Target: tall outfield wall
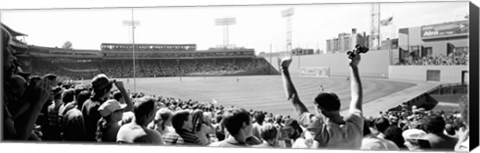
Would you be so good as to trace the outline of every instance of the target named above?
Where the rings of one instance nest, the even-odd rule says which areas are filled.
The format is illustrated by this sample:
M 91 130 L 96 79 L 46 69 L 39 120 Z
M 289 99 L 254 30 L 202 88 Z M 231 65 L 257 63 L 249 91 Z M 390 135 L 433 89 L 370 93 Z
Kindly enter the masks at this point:
M 290 71 L 292 75 L 300 75 L 300 67 L 330 67 L 330 74 L 333 76 L 349 76 L 348 61 L 349 63 L 346 53 L 333 53 L 331 54 L 317 54 L 313 55 L 293 56 L 293 60 L 290 67 Z M 361 76 L 375 77 L 388 77 L 388 71 L 389 59 L 390 55 L 388 50 L 380 50 L 376 51 L 370 51 L 366 54 L 362 54 L 362 59 L 360 65 L 360 70 Z M 276 55 L 270 59 L 268 55 L 264 58 L 269 62 L 270 62 L 275 69 L 279 70 L 279 64 L 278 66 L 279 59 Z
M 469 71 L 468 65 L 454 66 L 421 66 L 413 65 L 411 66 L 389 66 L 389 78 L 392 79 L 410 80 L 423 81 L 432 81 L 444 83 L 456 83 L 461 82 L 462 78 L 462 71 Z M 469 78 L 465 78 L 466 82 Z M 426 79 L 428 75 L 428 80 Z

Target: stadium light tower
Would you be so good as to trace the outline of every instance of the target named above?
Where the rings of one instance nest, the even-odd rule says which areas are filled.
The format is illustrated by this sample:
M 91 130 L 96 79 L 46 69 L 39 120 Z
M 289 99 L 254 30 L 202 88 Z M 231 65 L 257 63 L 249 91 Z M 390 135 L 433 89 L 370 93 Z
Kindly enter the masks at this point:
M 135 26 L 139 25 L 140 23 L 139 21 L 135 21 L 134 18 L 134 10 L 132 7 L 131 14 L 131 20 L 124 20 L 122 25 L 131 26 L 132 36 L 132 45 L 133 69 L 134 88 L 134 92 L 136 92 L 136 72 L 135 67 L 136 69 L 135 54 Z
M 227 17 L 225 18 L 221 18 L 215 19 L 215 25 L 219 26 L 223 26 L 223 45 L 226 49 L 229 45 L 229 26 L 232 25 L 236 24 L 236 18 Z
M 370 42 L 369 47 L 373 49 L 379 49 L 381 45 L 380 34 L 380 3 L 372 3 L 371 8 L 371 20 L 370 25 L 371 23 L 370 32 Z
M 287 55 L 291 55 L 292 47 L 292 17 L 294 14 L 294 8 L 288 8 L 290 9 L 283 10 L 281 13 L 282 17 L 286 18 L 287 19 L 286 30 L 286 52 L 289 54 Z

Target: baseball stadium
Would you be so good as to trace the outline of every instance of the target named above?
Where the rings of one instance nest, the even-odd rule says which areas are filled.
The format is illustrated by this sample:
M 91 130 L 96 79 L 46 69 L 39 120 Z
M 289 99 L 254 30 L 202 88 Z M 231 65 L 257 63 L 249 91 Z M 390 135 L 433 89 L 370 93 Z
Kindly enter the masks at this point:
M 287 39 L 284 50 L 275 52 L 248 47 L 232 47 L 228 42 L 228 26 L 235 23 L 235 18 L 215 19 L 216 25 L 224 26 L 224 44 L 206 49 L 199 49 L 197 42 L 173 43 L 143 43 L 134 41 L 134 24 L 132 19 L 132 43 L 111 42 L 104 39 L 97 49 L 72 48 L 70 43 L 60 47 L 26 43 L 21 37 L 29 36 L 2 23 L 2 45 L 4 65 L 4 97 L 3 110 L 7 113 L 4 123 L 6 140 L 34 140 L 130 143 L 138 142 L 128 138 L 132 131 L 128 132 L 128 126 L 139 127 L 147 133 L 153 130 L 152 143 L 210 145 L 234 139 L 242 146 L 259 145 L 263 142 L 274 147 L 293 148 L 297 137 L 285 130 L 290 126 L 306 139 L 314 123 L 320 122 L 315 117 L 303 115 L 312 112 L 320 116 L 319 110 L 326 118 L 334 118 L 323 113 L 330 111 L 341 115 L 341 124 L 352 121 L 353 109 L 360 110 L 358 129 L 353 135 L 361 135 L 353 148 L 360 148 L 361 139 L 369 138 L 365 131 L 380 135 L 385 130 L 377 127 L 377 122 L 399 129 L 396 134 L 402 136 L 402 132 L 420 129 L 430 133 L 426 118 L 442 115 L 442 131 L 456 141 L 466 123 L 461 115 L 466 111 L 462 103 L 468 94 L 469 78 L 469 20 L 457 20 L 433 24 L 400 28 L 395 32 L 396 38 L 380 39 L 380 31 L 359 32 L 353 27 L 350 32 L 339 31 L 338 37 L 326 40 L 326 49 L 322 50 L 305 47 L 292 48 L 291 23 L 292 10 L 284 10 L 281 17 L 287 18 Z M 337 95 L 335 103 L 340 103 L 339 109 L 326 110 L 329 106 L 319 106 L 319 95 Z M 401 140 L 391 140 L 398 150 L 417 149 L 413 141 L 407 145 L 402 143 L 414 138 L 404 136 Z M 267 140 L 263 130 L 267 130 L 263 123 L 272 125 L 279 132 Z M 203 125 L 215 132 L 194 136 L 190 131 L 201 129 Z M 235 125 L 252 132 L 238 134 L 230 132 Z M 390 26 L 393 17 L 379 21 L 377 26 Z M 248 128 L 249 124 L 262 129 L 257 135 Z M 243 112 L 245 118 L 230 118 Z M 430 142 L 431 146 L 425 148 L 443 149 Z M 302 148 L 315 148 L 312 143 Z M 299 124 L 298 128 L 294 127 L 292 119 Z M 324 141 L 315 136 L 314 141 Z M 240 112 L 230 114 L 231 109 Z M 343 122 L 343 115 L 348 119 Z

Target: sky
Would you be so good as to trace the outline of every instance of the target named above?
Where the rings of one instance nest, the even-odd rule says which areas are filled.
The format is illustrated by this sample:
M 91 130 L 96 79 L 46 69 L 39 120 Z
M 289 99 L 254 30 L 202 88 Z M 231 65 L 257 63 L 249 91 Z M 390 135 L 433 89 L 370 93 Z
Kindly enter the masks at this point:
M 49 4 L 21 5 L 22 1 L 10 1 L 7 6 L 1 6 L 0 21 L 17 31 L 28 34 L 25 38 L 27 44 L 52 47 L 61 47 L 65 41 L 71 41 L 74 49 L 87 49 L 100 50 L 100 43 L 132 43 L 132 28 L 122 23 L 132 19 L 132 9 L 125 7 L 132 6 L 163 6 L 133 8 L 134 20 L 140 23 L 135 29 L 135 43 L 176 44 L 192 43 L 197 45 L 197 50 L 203 50 L 223 44 L 223 27 L 213 24 L 216 18 L 232 17 L 236 18 L 236 24 L 229 26 L 229 43 L 239 47 L 254 48 L 257 54 L 261 52 L 275 52 L 284 50 L 285 46 L 287 25 L 286 18 L 281 17 L 281 11 L 286 9 L 293 8 L 295 13 L 292 17 L 292 41 L 293 47 L 309 48 L 325 50 L 326 46 L 326 40 L 335 37 L 340 33 L 350 33 L 352 28 L 356 28 L 358 32 L 369 32 L 370 22 L 371 5 L 367 3 L 343 3 L 319 1 L 278 1 L 273 2 L 265 1 L 255 2 L 253 1 L 222 3 L 216 1 L 208 3 L 200 3 L 192 1 L 181 1 L 173 3 L 155 3 L 148 1 L 141 3 L 111 3 L 100 1 L 104 3 L 93 4 L 86 1 L 69 4 L 55 1 Z M 468 1 L 459 2 L 381 3 L 381 20 L 393 16 L 393 25 L 386 27 L 382 27 L 382 36 L 387 37 L 394 37 L 398 28 L 411 27 L 460 20 L 464 20 L 464 16 L 468 14 Z M 306 2 L 314 3 L 324 2 L 327 4 L 295 5 L 266 5 L 244 6 L 227 6 L 225 5 L 266 4 L 292 4 Z M 197 7 L 174 7 L 177 6 L 196 6 Z M 225 4 L 219 7 L 211 5 Z M 70 9 L 72 8 L 89 8 L 87 9 Z M 101 9 L 96 7 L 106 7 Z

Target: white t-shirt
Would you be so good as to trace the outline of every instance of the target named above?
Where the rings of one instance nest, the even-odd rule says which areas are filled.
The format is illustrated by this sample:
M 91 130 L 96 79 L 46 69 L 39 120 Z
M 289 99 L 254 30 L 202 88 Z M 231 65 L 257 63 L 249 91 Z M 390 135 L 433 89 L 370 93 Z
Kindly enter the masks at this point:
M 328 121 L 327 123 L 324 123 L 322 119 L 318 119 L 314 121 L 311 124 L 315 125 L 315 129 L 308 129 L 315 133 L 315 139 L 319 144 L 319 148 L 348 149 L 360 149 L 362 144 L 363 134 L 363 124 L 364 120 L 362 116 L 362 111 L 351 111 L 348 116 L 344 120 L 346 124 L 339 124 Z M 310 113 L 306 112 L 301 115 L 300 120 L 309 117 Z
M 400 150 L 396 144 L 389 140 L 384 139 L 372 136 L 366 136 L 368 137 L 364 137 L 362 141 L 362 145 L 360 149 L 365 150 L 387 150 L 396 151 Z

